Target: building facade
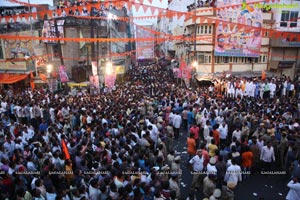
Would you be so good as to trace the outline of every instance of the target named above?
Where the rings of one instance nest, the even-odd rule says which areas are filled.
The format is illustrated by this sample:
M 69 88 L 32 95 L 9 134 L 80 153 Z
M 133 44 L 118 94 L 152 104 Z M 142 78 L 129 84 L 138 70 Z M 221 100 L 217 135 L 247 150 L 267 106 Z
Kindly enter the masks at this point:
M 17 73 L 16 69 L 22 72 L 30 73 L 30 71 L 39 73 L 47 74 L 46 65 L 52 65 L 52 72 L 58 72 L 60 66 L 64 65 L 69 78 L 77 82 L 82 81 L 88 81 L 89 77 L 92 73 L 92 63 L 98 64 L 97 73 L 102 84 L 104 81 L 105 64 L 109 61 L 113 62 L 113 66 L 124 66 L 130 64 L 130 55 L 121 53 L 128 52 L 131 48 L 130 41 L 120 42 L 112 39 L 119 38 L 131 38 L 129 22 L 118 20 L 118 17 L 127 17 L 127 11 L 125 7 L 118 9 L 112 6 L 106 7 L 98 3 L 89 5 L 89 9 L 83 7 L 81 11 L 76 10 L 74 14 L 74 9 L 66 9 L 66 7 L 55 8 L 50 16 L 48 11 L 43 17 L 38 16 L 33 22 L 31 18 L 25 20 L 20 18 L 9 24 L 2 18 L 2 25 L 6 30 L 1 29 L 1 34 L 6 35 L 13 35 L 43 37 L 43 39 L 30 41 L 18 40 L 11 40 L 1 39 L 1 50 L 0 57 L 1 61 L 0 68 L 6 74 L 8 69 L 13 69 L 13 73 Z M 78 38 L 94 38 L 109 39 L 96 42 L 90 42 L 83 39 L 79 41 Z M 19 67 L 12 67 L 11 59 Z M 61 40 L 51 40 L 52 37 L 58 38 L 58 36 L 62 38 Z M 63 38 L 74 38 L 74 41 L 70 40 L 64 40 Z M 17 48 L 22 49 L 15 53 L 13 52 Z M 18 10 L 23 7 L 19 5 Z M 49 6 L 45 9 L 49 11 Z M 43 59 L 43 63 L 39 62 Z M 40 10 L 36 9 L 37 13 Z M 50 74 L 55 75 L 55 73 Z
M 216 41 L 218 40 L 217 35 L 222 35 L 225 37 L 221 39 L 227 41 L 227 39 L 223 31 L 228 31 L 229 38 L 227 43 L 234 43 L 230 40 L 238 39 L 241 43 L 242 39 L 241 33 L 237 38 L 231 38 L 230 34 L 234 34 L 234 29 L 239 29 L 239 32 L 246 33 L 254 30 L 247 30 L 247 25 L 239 22 L 236 26 L 228 21 L 226 20 L 232 20 L 234 14 L 232 14 L 232 18 L 225 18 L 224 15 L 231 15 L 231 12 L 235 12 L 236 7 L 228 7 L 227 12 L 221 7 L 215 6 L 220 2 L 211 2 L 207 4 L 196 3 L 189 6 L 189 16 L 184 23 L 185 31 L 184 35 L 191 39 L 185 45 L 186 50 L 185 55 L 187 63 L 191 63 L 194 61 L 198 61 L 197 74 L 202 74 L 224 72 L 244 72 L 248 71 L 253 72 L 260 71 L 268 69 L 270 48 L 270 42 L 267 35 L 261 35 L 261 45 L 259 50 L 256 54 L 256 56 L 251 56 L 243 55 L 243 46 L 238 48 L 234 47 L 227 52 L 234 52 L 224 54 L 224 50 L 220 50 L 221 54 L 216 54 Z M 262 29 L 267 30 L 271 30 L 272 26 L 272 13 L 265 13 L 261 12 Z M 218 29 L 217 25 L 223 24 L 222 30 Z M 178 44 L 182 49 L 183 45 Z M 181 54 L 184 53 L 181 49 Z
M 278 3 L 271 4 L 270 8 L 270 12 L 272 12 L 274 17 L 274 29 L 280 33 L 281 33 L 279 37 L 272 37 L 270 44 L 271 48 L 270 69 L 278 74 L 288 76 L 292 78 L 300 75 L 300 36 L 300 21 L 299 17 L 300 7 L 300 2 L 298 1 L 285 0 Z

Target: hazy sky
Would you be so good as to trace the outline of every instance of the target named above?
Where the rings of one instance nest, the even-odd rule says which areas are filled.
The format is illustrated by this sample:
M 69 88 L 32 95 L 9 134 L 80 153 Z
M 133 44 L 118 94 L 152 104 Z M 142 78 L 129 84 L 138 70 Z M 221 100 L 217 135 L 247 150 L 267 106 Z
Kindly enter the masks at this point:
M 145 11 L 143 11 L 143 8 L 139 7 L 141 8 L 137 11 L 133 6 L 132 10 L 133 16 L 147 16 L 158 15 L 158 12 L 157 8 L 154 14 L 151 13 L 150 8 L 145 9 Z M 159 1 L 161 0 L 153 0 L 152 3 L 152 4 L 147 0 L 143 0 L 144 4 L 147 5 L 152 5 L 152 6 L 161 8 L 166 9 L 168 5 L 168 0 L 162 0 L 162 2 Z M 157 19 L 144 19 L 142 20 L 135 20 L 135 24 L 136 23 L 140 25 L 152 25 L 152 24 L 157 22 Z M 137 1 L 135 2 L 139 2 L 141 1 Z
M 50 4 L 48 5 L 53 6 L 53 1 L 51 0 L 19 0 L 17 1 L 26 3 L 30 2 L 30 4 Z M 12 3 L 6 0 L 0 0 L 0 6 L 15 6 L 19 4 Z

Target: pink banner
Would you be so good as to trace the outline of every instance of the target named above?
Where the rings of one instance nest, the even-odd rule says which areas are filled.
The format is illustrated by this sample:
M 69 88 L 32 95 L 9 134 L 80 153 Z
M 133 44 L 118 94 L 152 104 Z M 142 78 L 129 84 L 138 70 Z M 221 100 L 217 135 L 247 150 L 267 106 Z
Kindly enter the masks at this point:
M 184 70 L 183 68 L 181 75 L 182 73 L 182 78 L 189 79 L 191 78 L 191 74 L 192 68 L 191 66 L 187 66 Z
M 62 66 L 59 67 L 59 71 L 60 79 L 62 83 L 70 81 L 69 80 L 66 70 L 66 67 L 62 65 Z
M 192 67 L 188 66 L 186 68 L 182 69 L 175 68 L 174 67 L 173 72 L 176 77 L 176 74 L 178 78 L 190 79 L 191 77 Z
M 97 74 L 97 61 L 93 61 L 91 62 L 92 66 L 92 72 L 93 76 L 96 76 Z
M 99 78 L 96 74 L 96 76 L 89 76 L 89 80 L 91 85 L 96 88 L 99 88 Z
M 114 74 L 110 75 L 105 75 L 105 86 L 109 88 L 115 87 L 114 86 L 116 78 L 116 75 Z
M 180 73 L 180 69 L 178 68 L 173 68 L 173 73 L 175 77 L 180 78 L 181 77 Z

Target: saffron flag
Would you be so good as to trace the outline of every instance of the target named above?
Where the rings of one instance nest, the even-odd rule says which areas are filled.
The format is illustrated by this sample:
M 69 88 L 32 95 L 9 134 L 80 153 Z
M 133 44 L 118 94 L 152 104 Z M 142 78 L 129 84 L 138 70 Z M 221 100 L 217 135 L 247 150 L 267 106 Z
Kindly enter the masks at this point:
M 34 77 L 32 72 L 30 72 L 30 85 L 33 91 L 35 88 L 35 84 L 33 79 Z
M 265 70 L 262 70 L 261 79 L 261 80 L 265 80 L 266 78 L 266 74 Z
M 40 73 L 39 76 L 40 77 L 42 81 L 46 82 L 47 80 L 47 76 L 44 74 Z
M 70 154 L 65 141 L 64 142 L 63 138 L 61 142 L 62 150 L 65 156 L 65 160 L 69 160 L 70 158 Z
M 187 65 L 186 64 L 184 60 L 182 59 L 181 58 L 180 64 L 180 68 L 181 70 L 185 69 Z

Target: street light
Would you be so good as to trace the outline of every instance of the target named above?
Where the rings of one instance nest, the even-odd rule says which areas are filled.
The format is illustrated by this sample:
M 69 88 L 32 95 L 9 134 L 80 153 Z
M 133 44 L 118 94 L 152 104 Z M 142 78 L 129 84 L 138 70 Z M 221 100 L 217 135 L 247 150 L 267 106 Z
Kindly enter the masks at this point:
M 105 71 L 106 73 L 106 75 L 112 75 L 113 73 L 112 63 L 111 62 L 107 62 Z
M 198 62 L 196 61 L 195 60 L 192 64 L 192 66 L 196 71 L 198 67 Z
M 46 69 L 48 76 L 49 76 L 53 69 L 53 66 L 50 64 L 49 63 L 46 67 Z
M 196 83 L 195 82 L 196 77 L 195 77 L 197 73 L 198 66 L 198 62 L 197 61 L 193 61 L 192 66 L 193 67 L 192 72 L 192 83 Z

